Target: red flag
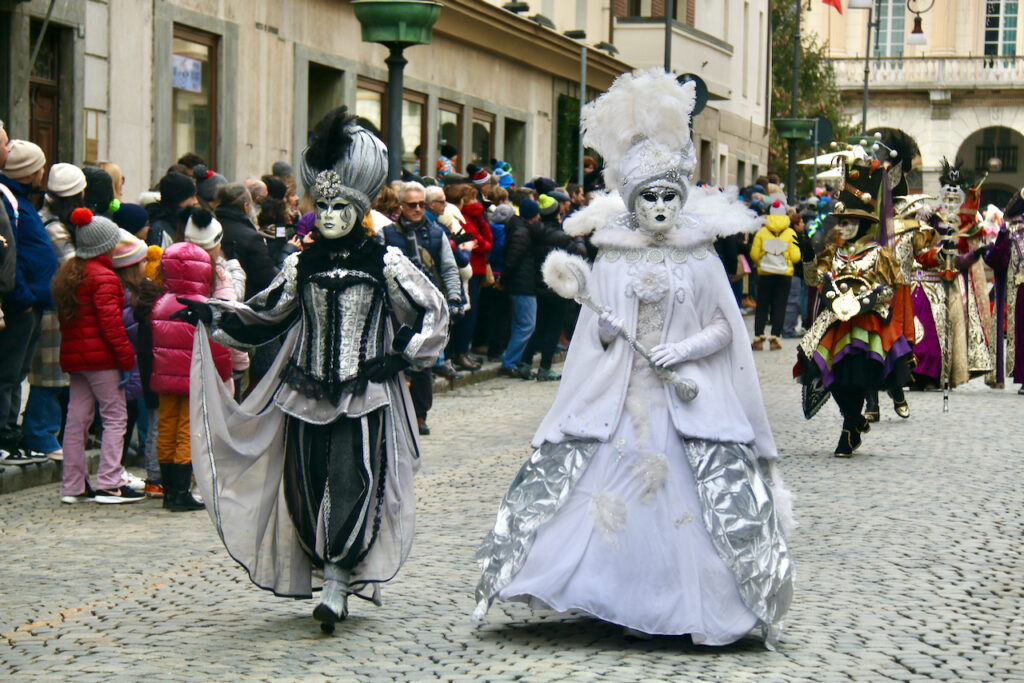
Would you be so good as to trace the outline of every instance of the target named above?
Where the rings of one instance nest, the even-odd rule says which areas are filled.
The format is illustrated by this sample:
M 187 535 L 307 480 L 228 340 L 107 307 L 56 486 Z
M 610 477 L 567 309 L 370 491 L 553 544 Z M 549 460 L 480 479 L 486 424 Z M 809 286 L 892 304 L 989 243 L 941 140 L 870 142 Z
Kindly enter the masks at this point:
M 841 0 L 821 0 L 825 4 L 834 7 L 842 15 L 842 7 Z

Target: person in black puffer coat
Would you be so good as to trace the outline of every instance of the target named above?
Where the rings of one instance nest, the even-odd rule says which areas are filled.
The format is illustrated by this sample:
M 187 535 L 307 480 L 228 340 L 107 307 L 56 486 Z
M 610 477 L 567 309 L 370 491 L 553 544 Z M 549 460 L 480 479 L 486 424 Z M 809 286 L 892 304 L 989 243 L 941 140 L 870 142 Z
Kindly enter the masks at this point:
M 251 199 L 248 191 L 242 183 L 222 185 L 218 190 L 215 214 L 223 229 L 222 247 L 226 259 L 237 259 L 246 274 L 245 300 L 264 290 L 273 280 L 278 271 L 274 264 L 264 238 L 258 231 L 251 218 Z
M 237 259 L 246 275 L 244 300 L 248 300 L 269 286 L 278 273 L 265 240 L 258 231 L 251 217 L 252 200 L 248 191 L 242 182 L 220 186 L 216 193 L 217 206 L 214 213 L 223 228 L 222 249 L 226 259 Z M 251 354 L 248 381 L 243 380 L 243 386 L 252 387 L 266 374 L 280 350 L 280 341 L 276 339 L 254 349 Z
M 535 244 L 535 275 L 537 306 L 536 327 L 520 363 L 520 373 L 525 378 L 529 378 L 533 355 L 539 351 L 541 355 L 540 365 L 536 377 L 538 381 L 560 380 L 560 374 L 550 369 L 566 315 L 566 300 L 558 296 L 544 283 L 541 272 L 544 261 L 553 250 L 560 249 L 582 257 L 586 257 L 586 248 L 582 238 L 575 238 L 564 232 L 561 227 L 558 201 L 547 195 L 541 195 L 539 203 L 541 222 L 540 240 Z
M 538 203 L 531 199 L 522 199 L 518 205 L 519 215 L 511 217 L 505 225 L 504 268 L 501 274 L 500 284 L 512 300 L 512 318 L 510 339 L 502 357 L 501 374 L 511 376 L 519 375 L 529 379 L 529 367 L 522 373 L 519 368 L 524 351 L 535 329 L 537 308 L 536 291 L 536 280 L 540 265 L 536 260 L 536 247 L 542 238 L 543 228 L 540 223 Z

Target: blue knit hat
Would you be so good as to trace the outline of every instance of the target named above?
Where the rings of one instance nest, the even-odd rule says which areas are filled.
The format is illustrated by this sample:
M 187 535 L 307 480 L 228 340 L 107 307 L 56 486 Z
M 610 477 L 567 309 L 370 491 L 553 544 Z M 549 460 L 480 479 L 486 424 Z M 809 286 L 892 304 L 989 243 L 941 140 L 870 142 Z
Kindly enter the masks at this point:
M 539 215 L 540 213 L 540 208 L 538 203 L 531 199 L 523 199 L 519 204 L 519 216 L 525 220 L 529 220 Z

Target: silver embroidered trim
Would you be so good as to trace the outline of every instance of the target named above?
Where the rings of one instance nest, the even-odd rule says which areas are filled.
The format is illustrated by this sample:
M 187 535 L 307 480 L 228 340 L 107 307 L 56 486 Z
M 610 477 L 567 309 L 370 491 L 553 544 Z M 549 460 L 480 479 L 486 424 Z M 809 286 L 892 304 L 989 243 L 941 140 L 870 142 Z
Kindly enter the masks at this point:
M 600 442 L 573 440 L 557 444 L 545 443 L 533 453 L 517 474 L 500 505 L 495 526 L 487 535 L 476 554 L 482 573 L 476 589 L 477 606 L 472 616 L 476 621 L 483 618 L 495 596 L 506 586 L 519 571 L 533 543 L 537 530 L 555 514 L 585 471 Z
M 766 646 L 775 649 L 793 593 L 793 572 L 787 544 L 773 503 L 770 485 L 759 472 L 753 452 L 747 445 L 699 440 L 686 440 L 685 447 L 701 504 L 701 516 L 717 553 L 734 574 L 743 603 L 760 619 Z M 570 441 L 559 444 L 546 443 L 534 452 L 513 481 L 500 506 L 494 528 L 486 537 L 475 555 L 483 573 L 476 589 L 477 605 L 472 618 L 482 620 L 495 597 L 521 569 L 539 528 L 554 516 L 584 472 L 600 442 Z
M 756 457 L 747 445 L 732 443 L 722 443 L 705 440 L 687 440 L 685 445 L 700 501 L 703 522 L 719 555 L 735 576 L 741 597 L 746 605 L 761 620 L 763 636 L 768 647 L 774 649 L 793 595 L 793 573 L 787 544 L 773 502 L 770 487 L 756 468 Z
M 658 264 L 664 262 L 666 258 L 677 264 L 681 264 L 691 257 L 702 260 L 708 256 L 710 252 L 708 247 L 704 245 L 691 248 L 687 248 L 667 246 L 650 246 L 643 248 L 607 248 L 599 250 L 596 260 L 604 260 L 608 262 L 615 262 L 622 259 L 631 264 L 636 264 L 643 260 L 649 263 Z

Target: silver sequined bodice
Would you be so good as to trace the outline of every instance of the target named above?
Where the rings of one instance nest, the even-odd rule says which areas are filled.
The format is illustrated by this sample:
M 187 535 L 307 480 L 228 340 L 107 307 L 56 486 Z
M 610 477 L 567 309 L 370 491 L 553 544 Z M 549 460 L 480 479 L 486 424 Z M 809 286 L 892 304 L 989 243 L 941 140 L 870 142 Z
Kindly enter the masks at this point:
M 303 286 L 300 294 L 304 331 L 292 363 L 307 379 L 319 384 L 338 385 L 356 378 L 361 362 L 382 356 L 384 352 L 384 301 L 382 287 L 365 273 L 340 267 L 314 274 Z

